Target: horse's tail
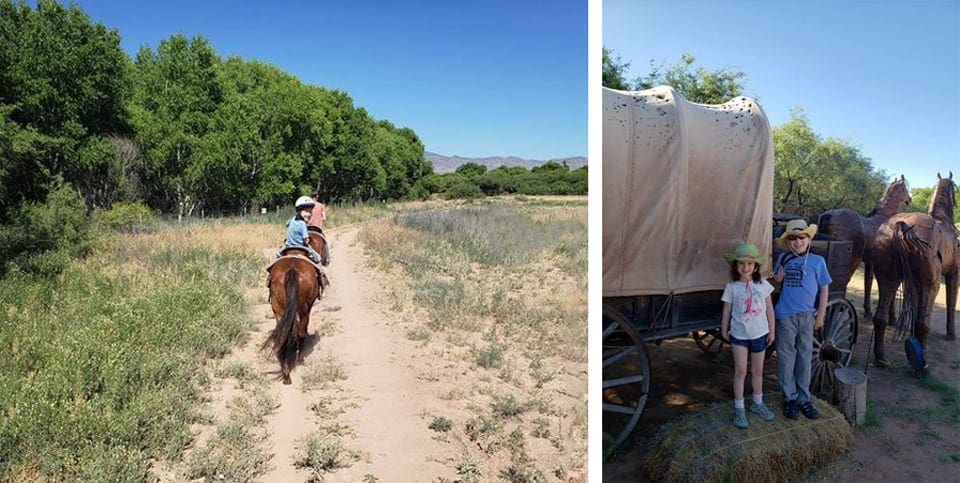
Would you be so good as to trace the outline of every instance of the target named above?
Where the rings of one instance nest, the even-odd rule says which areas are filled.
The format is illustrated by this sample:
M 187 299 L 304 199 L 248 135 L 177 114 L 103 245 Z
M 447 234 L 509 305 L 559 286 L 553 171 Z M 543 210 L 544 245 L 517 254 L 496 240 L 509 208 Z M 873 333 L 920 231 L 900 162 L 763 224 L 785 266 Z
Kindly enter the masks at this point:
M 898 316 L 897 338 L 901 338 L 906 334 L 913 334 L 920 322 L 919 305 L 920 295 L 919 288 L 913 275 L 910 260 L 914 256 L 930 246 L 925 241 L 919 238 L 910 226 L 902 221 L 897 221 L 893 234 L 893 258 L 897 268 L 897 273 L 900 280 L 902 299 L 900 310 Z
M 286 354 L 291 348 L 295 349 L 294 331 L 293 329 L 298 317 L 298 273 L 294 270 L 289 270 L 284 277 L 284 282 L 286 297 L 283 313 L 269 341 L 272 342 L 272 346 L 278 359 L 282 363 Z

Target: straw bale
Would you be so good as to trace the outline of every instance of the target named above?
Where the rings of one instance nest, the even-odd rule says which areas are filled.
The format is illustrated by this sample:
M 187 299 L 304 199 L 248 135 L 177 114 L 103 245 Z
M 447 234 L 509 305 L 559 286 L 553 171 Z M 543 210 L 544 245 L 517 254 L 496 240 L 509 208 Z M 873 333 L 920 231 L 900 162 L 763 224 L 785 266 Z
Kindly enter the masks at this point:
M 757 482 L 793 481 L 814 469 L 827 464 L 846 453 L 852 445 L 852 429 L 840 412 L 824 401 L 814 398 L 814 405 L 820 411 L 821 419 L 810 420 L 801 415 L 797 421 L 786 419 L 780 410 L 783 396 L 771 394 L 765 396 L 765 402 L 774 411 L 775 419 L 770 422 L 763 421 L 758 415 L 747 412 L 749 428 L 740 430 L 732 425 L 733 407 L 732 400 L 707 406 L 701 411 L 683 416 L 662 426 L 654 438 L 642 462 L 643 471 L 652 481 L 683 482 L 692 481 L 705 482 L 722 481 Z

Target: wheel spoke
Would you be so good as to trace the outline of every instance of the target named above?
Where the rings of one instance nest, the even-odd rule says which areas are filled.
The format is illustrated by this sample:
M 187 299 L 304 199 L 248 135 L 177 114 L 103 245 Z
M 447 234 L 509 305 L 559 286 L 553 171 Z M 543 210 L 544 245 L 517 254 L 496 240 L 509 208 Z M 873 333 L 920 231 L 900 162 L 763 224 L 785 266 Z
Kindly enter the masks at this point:
M 645 376 L 641 374 L 639 375 L 629 376 L 615 379 L 607 380 L 603 380 L 603 389 L 607 389 L 607 388 L 632 384 L 645 381 Z
M 637 352 L 637 348 L 635 346 L 631 346 L 609 357 L 608 357 L 603 360 L 602 367 L 605 368 L 628 356 Z
M 616 404 L 608 403 L 603 403 L 602 407 L 603 411 L 608 412 L 612 412 L 622 414 L 632 415 L 637 411 L 637 407 L 634 407 Z
M 611 322 L 604 330 L 603 335 L 603 339 L 605 339 L 620 325 L 616 322 Z

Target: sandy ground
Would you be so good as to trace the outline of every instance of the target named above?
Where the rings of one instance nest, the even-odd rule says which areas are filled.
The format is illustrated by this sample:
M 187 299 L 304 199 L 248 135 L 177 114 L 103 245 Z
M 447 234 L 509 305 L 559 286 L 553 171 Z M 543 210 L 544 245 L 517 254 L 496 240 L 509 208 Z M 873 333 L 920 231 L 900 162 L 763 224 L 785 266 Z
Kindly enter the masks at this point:
M 312 310 L 305 361 L 291 372 L 292 385 L 283 385 L 279 379 L 279 365 L 272 354 L 259 348 L 275 324 L 264 287 L 248 289 L 248 297 L 260 301 L 250 309 L 259 324 L 248 341 L 225 358 L 220 367 L 241 362 L 269 380 L 268 392 L 276 405 L 255 436 L 262 438 L 258 443 L 270 457 L 270 471 L 259 481 L 276 482 L 303 482 L 312 479 L 311 469 L 295 467 L 295 458 L 302 453 L 302 439 L 323 428 L 340 428 L 344 448 L 355 455 L 349 466 L 322 473 L 323 481 L 357 482 L 362 481 L 436 481 L 438 477 L 453 478 L 452 470 L 443 464 L 449 450 L 433 437 L 422 416 L 443 406 L 444 401 L 427 391 L 406 362 L 414 359 L 417 348 L 392 326 L 389 314 L 373 300 L 374 294 L 381 292 L 373 273 L 364 266 L 364 255 L 355 241 L 357 228 L 331 232 L 334 258 L 328 269 L 331 285 L 323 298 Z M 214 420 L 221 421 L 230 417 L 231 402 L 242 391 L 233 380 L 217 379 L 211 389 L 209 406 Z M 320 364 L 331 362 L 343 369 L 345 379 L 326 384 L 307 384 L 304 379 Z M 214 427 L 197 427 L 195 442 L 198 446 L 214 432 Z M 274 249 L 264 248 L 264 261 L 269 260 Z M 325 409 L 315 410 L 319 403 Z
M 356 438 L 348 443 L 351 447 L 363 449 L 365 460 L 331 474 L 329 481 L 362 481 L 365 475 L 372 475 L 383 481 L 435 481 L 438 476 L 453 477 L 437 458 L 446 451 L 442 444 L 431 438 L 432 432 L 418 415 L 438 409 L 444 403 L 424 388 L 406 362 L 414 358 L 417 349 L 404 336 L 393 329 L 389 315 L 374 303 L 373 296 L 380 291 L 371 271 L 364 267 L 362 252 L 355 242 L 357 229 L 333 236 L 335 261 L 331 264 L 331 293 L 321 304 L 340 309 L 327 315 L 335 318 L 339 327 L 337 333 L 321 341 L 323 348 L 344 364 L 348 377 L 342 384 L 356 403 L 340 419 L 355 432 Z M 266 481 L 287 481 L 267 478 Z
M 878 481 L 960 481 L 960 463 L 951 459 L 950 455 L 960 456 L 960 429 L 959 425 L 932 421 L 925 414 L 942 414 L 941 395 L 919 385 L 908 368 L 902 342 L 895 342 L 889 329 L 886 336 L 887 357 L 897 365 L 892 369 L 875 368 L 871 360 L 868 372 L 868 400 L 877 415 L 880 424 L 878 428 L 855 428 L 852 451 L 837 462 L 824 468 L 809 479 L 815 481 L 867 482 Z M 688 412 L 695 412 L 705 404 L 731 400 L 732 357 L 725 348 L 727 356 L 716 362 L 702 352 L 689 336 L 664 342 L 660 345 L 647 344 L 652 368 L 650 397 L 641 420 L 633 435 L 634 441 L 653 436 L 664 422 Z M 942 288 L 933 315 L 927 351 L 931 374 L 953 388 L 960 389 L 960 341 L 945 341 L 945 296 Z M 644 481 L 639 462 L 642 456 L 637 448 L 621 454 L 604 465 L 603 481 Z M 863 367 L 872 328 L 872 321 L 864 320 L 859 312 L 859 334 L 855 351 L 855 361 L 858 367 Z M 862 278 L 856 276 L 848 288 L 848 298 L 862 312 Z M 764 392 L 776 391 L 775 362 L 767 360 L 764 373 Z M 876 300 L 875 288 L 871 299 Z

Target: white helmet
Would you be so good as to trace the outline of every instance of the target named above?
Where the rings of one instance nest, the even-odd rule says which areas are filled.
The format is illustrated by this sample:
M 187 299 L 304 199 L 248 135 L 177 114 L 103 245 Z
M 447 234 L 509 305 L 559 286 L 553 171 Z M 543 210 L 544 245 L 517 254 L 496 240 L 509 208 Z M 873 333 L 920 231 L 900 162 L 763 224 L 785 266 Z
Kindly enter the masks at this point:
M 302 207 L 311 207 L 315 206 L 315 201 L 311 198 L 307 196 L 301 196 L 296 200 L 295 207 L 296 209 L 300 209 Z

